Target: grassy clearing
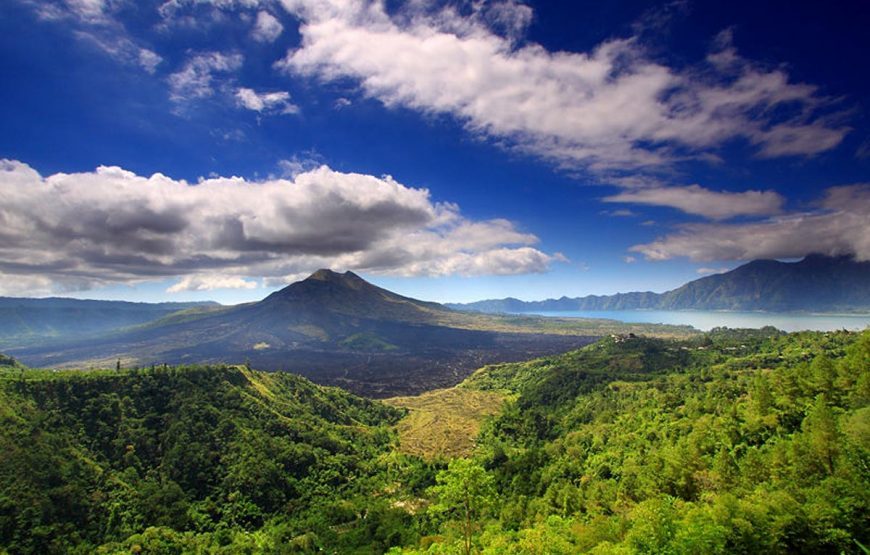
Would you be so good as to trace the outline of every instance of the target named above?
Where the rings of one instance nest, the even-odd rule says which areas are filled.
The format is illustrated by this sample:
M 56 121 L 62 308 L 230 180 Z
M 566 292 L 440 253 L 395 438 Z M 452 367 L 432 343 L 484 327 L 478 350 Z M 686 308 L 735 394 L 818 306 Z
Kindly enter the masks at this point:
M 497 413 L 507 397 L 499 392 L 482 391 L 460 388 L 450 388 L 431 391 L 418 396 L 408 397 L 397 397 L 384 400 L 389 405 L 408 409 L 410 413 L 397 424 L 401 452 L 429 459 L 449 458 L 469 455 L 473 449 L 482 423 L 484 419 Z

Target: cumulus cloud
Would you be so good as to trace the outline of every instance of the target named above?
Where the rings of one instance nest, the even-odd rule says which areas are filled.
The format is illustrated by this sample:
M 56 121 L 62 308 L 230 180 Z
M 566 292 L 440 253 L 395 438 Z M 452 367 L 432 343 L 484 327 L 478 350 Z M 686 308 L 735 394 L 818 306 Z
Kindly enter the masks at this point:
M 274 42 L 281 34 L 284 28 L 278 19 L 265 10 L 258 12 L 254 27 L 252 31 L 252 36 L 256 41 L 266 43 Z
M 0 161 L 0 274 L 4 283 L 14 281 L 9 276 L 49 280 L 54 288 L 85 287 L 110 283 L 125 283 L 180 277 L 173 290 L 247 285 L 252 277 L 278 278 L 327 267 L 396 275 L 509 274 L 545 271 L 549 264 L 565 259 L 560 254 L 547 254 L 534 247 L 538 238 L 501 219 L 477 221 L 466 219 L 455 204 L 434 202 L 427 190 L 405 186 L 389 177 L 337 172 L 324 165 L 289 178 L 252 181 L 237 177 L 215 177 L 190 184 L 158 173 L 146 178 L 117 167 L 100 167 L 92 172 L 43 176 L 22 161 Z
M 649 260 L 664 260 L 680 257 L 687 257 L 696 261 L 729 260 L 747 260 L 761 258 L 778 258 L 801 257 L 811 253 L 834 255 L 853 254 L 860 260 L 870 260 L 870 198 L 870 184 L 829 187 L 816 210 L 804 213 L 788 214 L 758 222 L 728 224 L 722 223 L 684 225 L 677 231 L 649 243 L 631 247 L 631 251 L 641 253 Z
M 205 275 L 198 275 L 186 276 L 166 290 L 169 293 L 176 293 L 188 291 L 204 291 L 220 289 L 253 289 L 257 287 L 257 281 L 247 280 L 239 276 L 235 276 L 213 275 L 207 274 Z
M 282 0 L 286 9 L 301 19 L 301 44 L 276 65 L 285 71 L 332 81 L 354 79 L 365 94 L 391 106 L 401 106 L 424 112 L 450 114 L 462 120 L 469 129 L 564 164 L 600 171 L 658 167 L 685 156 L 703 156 L 727 141 L 741 138 L 756 146 L 760 156 L 810 155 L 836 147 L 848 129 L 818 114 L 829 103 L 812 85 L 792 83 L 782 69 L 765 69 L 740 57 L 726 36 L 722 38 L 704 66 L 678 70 L 650 58 L 636 37 L 607 40 L 586 53 L 552 52 L 535 43 L 516 44 L 510 32 L 499 32 L 497 22 L 514 21 L 506 27 L 522 30 L 531 16 L 526 6 L 513 2 L 499 4 L 501 12 L 487 18 L 461 15 L 450 8 L 432 11 L 407 9 L 396 14 L 387 13 L 382 2 L 351 2 L 344 0 Z
M 760 191 L 752 190 L 741 192 L 717 192 L 695 185 L 682 187 L 657 187 L 629 190 L 604 198 L 604 202 L 619 203 L 628 203 L 672 207 L 690 214 L 699 215 L 716 220 L 722 220 L 740 216 L 768 216 L 780 212 L 785 199 L 775 191 Z
M 59 289 L 63 289 L 63 284 L 43 276 L 7 274 L 0 272 L 0 294 L 7 296 L 19 296 L 38 297 L 47 296 L 57 293 Z
M 724 273 L 730 270 L 727 268 L 712 268 L 703 267 L 696 269 L 696 273 L 700 275 L 708 275 Z
M 259 93 L 249 88 L 238 88 L 235 95 L 238 105 L 244 108 L 263 114 L 275 113 L 276 114 L 294 114 L 299 112 L 299 107 L 290 102 L 290 94 L 284 91 L 263 93 Z
M 182 68 L 168 77 L 168 82 L 170 86 L 170 96 L 172 100 L 177 101 L 204 98 L 214 94 L 213 82 L 215 73 L 224 73 L 234 71 L 241 67 L 244 57 L 238 53 L 225 54 L 220 52 L 207 52 L 197 54 L 188 59 Z

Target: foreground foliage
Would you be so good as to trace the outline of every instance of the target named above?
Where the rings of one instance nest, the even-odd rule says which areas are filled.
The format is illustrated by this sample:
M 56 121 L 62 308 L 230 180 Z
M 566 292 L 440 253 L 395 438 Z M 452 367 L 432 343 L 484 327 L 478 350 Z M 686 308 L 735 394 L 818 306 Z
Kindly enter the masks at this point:
M 769 330 L 719 330 L 683 341 L 617 336 L 561 356 L 483 368 L 456 389 L 398 403 L 413 410 L 403 423 L 419 420 L 422 408 L 434 415 L 462 399 L 494 399 L 502 409 L 468 411 L 463 426 L 483 426 L 471 457 L 457 458 L 450 449 L 438 425 L 414 426 L 413 441 L 441 443 L 425 460 L 404 454 L 396 437 L 403 411 L 285 374 L 264 374 L 237 367 L 194 367 L 76 373 L 35 372 L 10 363 L 0 369 L 0 546 L 13 553 L 457 553 L 863 553 L 870 526 L 870 333 L 785 333 Z
M 237 367 L 186 367 L 117 372 L 57 373 L 30 371 L 3 374 L 0 393 L 0 544 L 11 553 L 92 553 L 102 544 L 101 552 L 261 552 L 279 544 L 304 550 L 341 545 L 335 526 L 346 525 L 343 535 L 375 552 L 394 542 L 356 524 L 358 511 L 389 512 L 384 518 L 401 521 L 407 515 L 367 496 L 375 488 L 379 457 L 389 450 L 392 440 L 389 426 L 399 415 L 395 409 L 329 388 L 323 388 L 290 374 L 261 374 Z
M 496 482 L 499 507 L 480 523 L 484 529 L 475 540 L 482 553 L 862 553 L 870 525 L 870 332 L 778 334 L 773 330 L 746 332 L 717 330 L 695 341 L 671 342 L 641 338 L 615 338 L 560 357 L 482 369 L 463 386 L 507 391 L 518 396 L 484 431 L 478 462 Z M 442 538 L 426 549 L 406 552 L 452 553 L 464 550 L 461 539 Z

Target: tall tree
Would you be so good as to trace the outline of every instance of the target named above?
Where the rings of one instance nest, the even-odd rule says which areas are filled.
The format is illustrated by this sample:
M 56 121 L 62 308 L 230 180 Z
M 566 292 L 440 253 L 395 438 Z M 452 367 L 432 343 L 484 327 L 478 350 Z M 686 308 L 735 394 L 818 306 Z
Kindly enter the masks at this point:
M 447 470 L 439 472 L 436 478 L 437 485 L 432 488 L 432 492 L 439 501 L 430 508 L 433 513 L 458 517 L 462 523 L 464 549 L 465 555 L 470 555 L 473 532 L 481 519 L 485 517 L 492 508 L 496 494 L 493 477 L 479 464 L 470 459 L 455 459 L 450 462 Z

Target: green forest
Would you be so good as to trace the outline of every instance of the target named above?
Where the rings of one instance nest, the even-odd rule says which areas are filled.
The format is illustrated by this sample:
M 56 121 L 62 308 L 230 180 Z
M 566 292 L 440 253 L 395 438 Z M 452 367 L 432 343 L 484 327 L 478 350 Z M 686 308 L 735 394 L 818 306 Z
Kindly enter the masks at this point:
M 870 331 L 786 334 L 767 328 L 755 331 L 719 329 L 688 339 L 656 339 L 630 335 L 608 337 L 577 351 L 532 361 L 483 367 L 455 388 L 455 392 L 485 392 L 502 398 L 500 409 L 483 417 L 468 457 L 410 454 L 401 449 L 398 430 L 409 409 L 362 398 L 285 373 L 261 373 L 244 366 L 195 366 L 58 372 L 28 369 L 3 356 L 0 362 L 0 553 L 200 554 L 223 553 L 563 554 L 584 553 L 866 553 L 870 538 Z

